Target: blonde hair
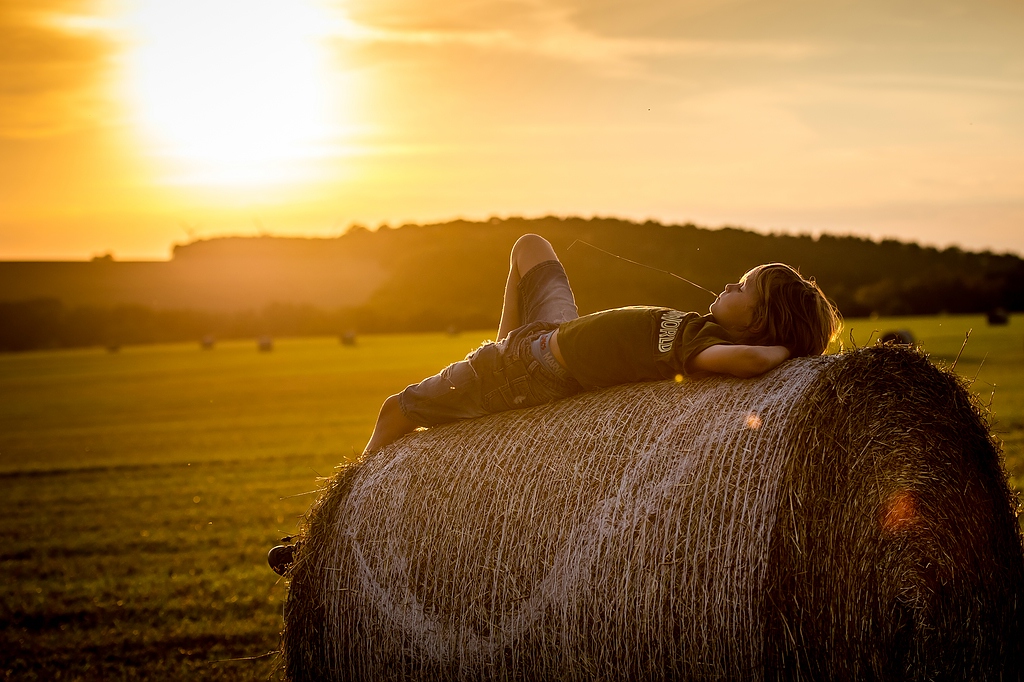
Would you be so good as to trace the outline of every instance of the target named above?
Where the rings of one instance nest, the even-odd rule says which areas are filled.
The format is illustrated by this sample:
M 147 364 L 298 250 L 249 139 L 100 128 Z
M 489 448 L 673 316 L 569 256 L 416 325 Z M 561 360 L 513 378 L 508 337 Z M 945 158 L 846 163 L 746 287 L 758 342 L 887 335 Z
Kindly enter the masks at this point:
M 783 263 L 769 263 L 750 270 L 744 275 L 743 281 L 755 274 L 754 283 L 759 295 L 759 302 L 754 310 L 752 322 L 746 333 L 746 342 L 757 345 L 785 345 L 794 357 L 820 355 L 825 353 L 829 345 L 839 334 L 842 328 L 842 319 L 836 306 L 828 300 L 813 278 L 806 279 L 795 269 Z

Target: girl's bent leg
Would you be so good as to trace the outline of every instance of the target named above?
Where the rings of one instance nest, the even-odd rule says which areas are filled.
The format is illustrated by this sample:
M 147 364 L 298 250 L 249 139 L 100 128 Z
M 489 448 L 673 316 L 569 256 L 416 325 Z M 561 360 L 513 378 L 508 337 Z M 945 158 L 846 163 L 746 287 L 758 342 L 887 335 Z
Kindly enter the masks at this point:
M 508 277 L 506 282 L 501 319 L 497 334 L 497 340 L 503 339 L 508 332 L 522 325 L 518 286 L 523 274 L 542 262 L 559 259 L 548 241 L 536 234 L 526 234 L 518 239 L 511 251 Z
M 383 403 L 372 434 L 369 441 L 364 449 L 363 453 L 368 454 L 378 450 L 417 428 L 417 425 L 406 418 L 399 405 L 398 395 L 393 395 L 388 398 Z

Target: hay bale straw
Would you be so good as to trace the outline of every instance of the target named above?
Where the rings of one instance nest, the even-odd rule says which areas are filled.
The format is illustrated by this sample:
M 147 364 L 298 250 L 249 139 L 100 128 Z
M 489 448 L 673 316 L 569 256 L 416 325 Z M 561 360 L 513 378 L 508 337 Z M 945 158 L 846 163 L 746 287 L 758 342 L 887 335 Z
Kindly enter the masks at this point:
M 983 416 L 962 383 L 914 349 L 885 345 L 827 357 L 799 359 L 753 381 L 724 378 L 628 385 L 584 394 L 547 406 L 491 416 L 414 434 L 337 473 L 310 510 L 285 609 L 284 653 L 287 676 L 293 680 L 514 680 L 1018 679 L 1021 673 L 1024 558 L 1011 494 Z

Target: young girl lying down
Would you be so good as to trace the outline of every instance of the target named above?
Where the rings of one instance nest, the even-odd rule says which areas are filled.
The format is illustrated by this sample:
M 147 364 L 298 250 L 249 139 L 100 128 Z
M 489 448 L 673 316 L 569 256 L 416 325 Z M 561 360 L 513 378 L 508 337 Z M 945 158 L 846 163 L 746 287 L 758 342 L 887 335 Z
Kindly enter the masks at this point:
M 512 249 L 497 342 L 486 343 L 459 362 L 385 400 L 365 452 L 373 452 L 414 429 L 497 412 L 535 406 L 588 390 L 624 383 L 713 374 L 753 377 L 769 371 L 791 357 L 823 354 L 842 326 L 837 311 L 813 281 L 805 279 L 794 269 L 778 262 L 752 268 L 735 284 L 729 284 L 710 307 L 709 315 L 659 307 L 626 307 L 579 316 L 565 271 L 550 244 L 538 235 L 521 236 Z

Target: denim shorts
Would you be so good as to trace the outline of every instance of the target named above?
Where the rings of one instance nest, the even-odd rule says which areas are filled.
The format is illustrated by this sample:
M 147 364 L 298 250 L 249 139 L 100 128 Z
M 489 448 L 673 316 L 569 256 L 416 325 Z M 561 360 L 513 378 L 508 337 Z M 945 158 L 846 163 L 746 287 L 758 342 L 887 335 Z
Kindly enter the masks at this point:
M 406 418 L 419 426 L 429 426 L 509 410 L 535 406 L 572 395 L 580 390 L 580 385 L 553 357 L 543 337 L 559 327 L 560 323 L 577 318 L 578 314 L 565 272 L 559 261 L 544 261 L 525 274 L 519 284 L 519 300 L 522 325 L 497 342 L 488 342 L 471 352 L 464 360 L 451 364 L 439 373 L 405 389 L 399 395 L 399 404 Z
M 523 276 L 518 285 L 520 318 L 523 325 L 539 321 L 558 324 L 576 319 L 579 315 L 567 276 L 561 263 L 555 259 L 537 264 Z

